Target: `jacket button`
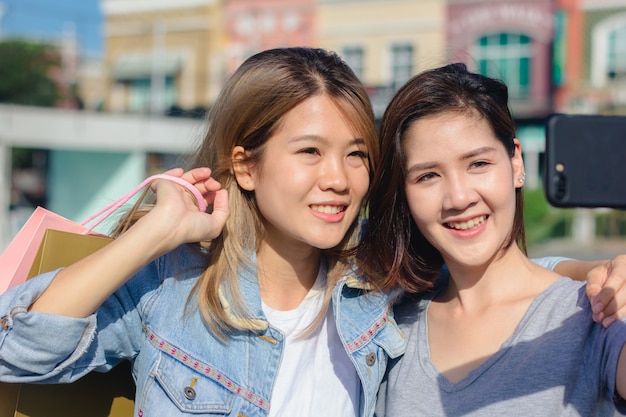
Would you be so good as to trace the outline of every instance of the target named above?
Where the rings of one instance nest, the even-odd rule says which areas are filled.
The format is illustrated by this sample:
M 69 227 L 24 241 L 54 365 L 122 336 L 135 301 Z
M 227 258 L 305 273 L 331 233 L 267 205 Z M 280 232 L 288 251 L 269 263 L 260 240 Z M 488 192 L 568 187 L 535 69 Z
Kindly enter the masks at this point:
M 366 355 L 366 362 L 368 366 L 372 366 L 374 365 L 376 361 L 376 356 L 373 352 Z
M 194 388 L 188 386 L 184 388 L 184 396 L 189 400 L 194 400 L 196 397 L 196 393 L 194 389 Z

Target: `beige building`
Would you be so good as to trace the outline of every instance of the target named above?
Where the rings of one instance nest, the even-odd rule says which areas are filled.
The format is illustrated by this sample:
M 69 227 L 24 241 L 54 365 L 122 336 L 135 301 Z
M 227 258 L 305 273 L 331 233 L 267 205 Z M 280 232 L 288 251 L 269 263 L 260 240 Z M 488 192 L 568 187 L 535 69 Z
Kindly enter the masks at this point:
M 104 98 L 107 94 L 106 87 L 108 83 L 107 78 L 108 74 L 105 69 L 101 58 L 91 59 L 82 59 L 79 66 L 77 76 L 77 83 L 79 90 L 79 95 L 83 102 L 84 108 L 88 110 L 101 110 L 104 104 Z
M 293 2 L 271 0 L 237 1 L 215 0 L 100 0 L 105 22 L 105 56 L 103 66 L 102 109 L 106 111 L 162 114 L 174 105 L 185 110 L 210 107 L 232 66 L 233 54 L 242 49 L 244 57 L 258 49 L 297 44 L 318 46 L 336 51 L 343 56 L 368 88 L 379 117 L 393 92 L 411 76 L 422 70 L 439 65 L 445 60 L 445 36 L 446 2 L 441 0 L 304 0 Z M 249 15 L 259 20 L 254 27 L 261 30 L 274 21 L 274 28 L 290 29 L 290 33 L 272 38 L 258 34 L 242 39 L 239 32 L 252 24 L 243 18 Z
M 106 48 L 104 62 L 106 74 L 104 107 L 106 111 L 161 114 L 175 105 L 187 110 L 210 105 L 219 90 L 223 76 L 223 51 L 222 0 L 100 0 L 105 22 Z
M 317 0 L 317 23 L 318 41 L 320 46 L 337 52 L 342 55 L 369 89 L 378 115 L 382 112 L 391 94 L 411 76 L 422 70 L 442 64 L 445 59 L 445 32 L 446 4 L 444 0 Z

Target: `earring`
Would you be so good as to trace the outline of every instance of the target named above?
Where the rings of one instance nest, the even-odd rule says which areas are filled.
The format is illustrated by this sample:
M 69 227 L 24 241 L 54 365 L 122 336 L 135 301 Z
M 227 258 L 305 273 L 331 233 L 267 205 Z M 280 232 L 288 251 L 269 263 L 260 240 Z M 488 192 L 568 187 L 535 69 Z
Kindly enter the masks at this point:
M 518 180 L 519 183 L 522 184 L 525 182 L 526 175 L 525 172 L 523 172 L 521 177 Z

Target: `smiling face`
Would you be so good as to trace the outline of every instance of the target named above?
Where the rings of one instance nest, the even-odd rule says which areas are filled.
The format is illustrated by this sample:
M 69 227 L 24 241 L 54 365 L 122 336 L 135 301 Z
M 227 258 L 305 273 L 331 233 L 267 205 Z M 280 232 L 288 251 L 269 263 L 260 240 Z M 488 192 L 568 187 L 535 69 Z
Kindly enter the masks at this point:
M 447 265 L 481 266 L 495 257 L 509 242 L 514 220 L 516 207 L 515 189 L 523 185 L 517 180 L 522 176 L 523 166 L 519 141 L 515 140 L 515 153 L 512 159 L 485 119 L 469 112 L 448 112 L 424 117 L 411 124 L 403 137 L 403 146 L 406 157 L 407 172 L 405 190 L 411 215 L 423 235 L 441 254 Z
M 322 249 L 333 248 L 342 241 L 359 212 L 361 204 L 369 186 L 368 152 L 363 140 L 348 121 L 335 102 L 325 95 L 308 98 L 288 112 L 282 117 L 278 128 L 265 144 L 262 159 L 257 166 L 249 165 L 244 171 L 238 170 L 237 177 L 240 186 L 253 193 L 266 230 L 263 240 L 289 247 L 307 246 Z

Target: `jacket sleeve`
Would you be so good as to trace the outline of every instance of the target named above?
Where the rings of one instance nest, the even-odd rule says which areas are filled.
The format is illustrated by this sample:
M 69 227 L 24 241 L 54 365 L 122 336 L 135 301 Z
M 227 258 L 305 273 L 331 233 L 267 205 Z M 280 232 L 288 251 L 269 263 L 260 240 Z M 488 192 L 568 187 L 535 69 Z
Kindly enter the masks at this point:
M 29 306 L 43 293 L 59 270 L 43 274 L 9 290 L 0 296 L 0 382 L 37 382 L 58 383 L 75 381 L 92 370 L 107 371 L 124 359 L 132 359 L 137 354 L 142 335 L 140 302 L 151 295 L 159 284 L 158 266 L 155 262 L 148 265 L 105 301 L 95 313 L 85 318 L 75 318 L 30 311 Z

